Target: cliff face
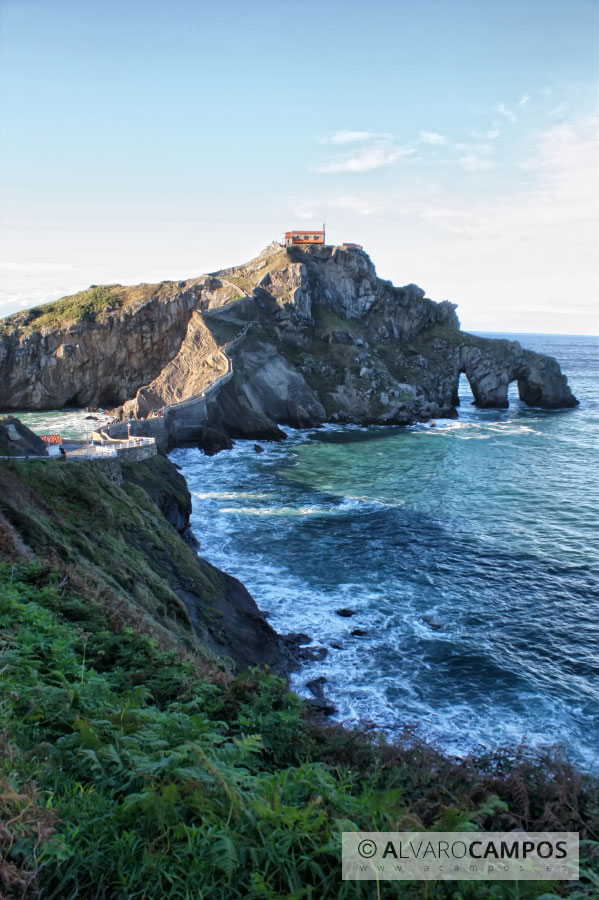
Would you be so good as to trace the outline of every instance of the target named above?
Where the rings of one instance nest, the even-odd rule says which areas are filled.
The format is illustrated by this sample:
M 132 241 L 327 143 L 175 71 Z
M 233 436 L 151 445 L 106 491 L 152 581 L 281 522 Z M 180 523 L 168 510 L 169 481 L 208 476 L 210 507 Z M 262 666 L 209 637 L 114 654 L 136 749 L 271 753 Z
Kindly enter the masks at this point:
M 87 290 L 84 302 L 72 303 L 62 301 L 9 317 L 0 323 L 0 409 L 50 409 L 72 406 L 115 407 L 133 396 L 141 385 L 150 381 L 177 355 L 194 310 L 208 309 L 212 303 L 225 303 L 239 292 L 232 286 L 224 286 L 215 294 L 210 288 L 211 278 L 197 281 L 138 286 L 129 289 L 114 284 L 103 289 L 105 303 L 96 307 L 93 301 L 99 289 Z
M 0 561 L 24 559 L 50 565 L 81 590 L 91 604 L 98 604 L 123 624 L 148 632 L 167 645 L 181 645 L 194 652 L 228 657 L 240 668 L 265 662 L 283 672 L 290 656 L 282 641 L 259 612 L 252 597 L 240 582 L 201 559 L 187 540 L 191 499 L 184 479 L 169 460 L 158 456 L 142 462 L 122 463 L 122 488 L 107 479 L 96 463 L 29 460 L 0 461 Z
M 6 320 L 0 344 L 0 403 L 6 407 L 50 408 L 70 403 L 107 406 L 124 404 L 124 412 L 144 416 L 167 405 L 169 410 L 155 430 L 163 447 L 190 440 L 223 443 L 229 436 L 277 437 L 279 423 L 302 427 L 326 421 L 399 424 L 455 413 L 459 374 L 467 374 L 478 406 L 506 407 L 508 383 L 517 380 L 521 400 L 548 409 L 577 404 L 555 360 L 522 349 L 518 343 L 483 339 L 461 332 L 453 303 L 434 303 L 414 284 L 398 288 L 378 278 L 370 258 L 361 250 L 337 247 L 284 248 L 274 243 L 249 263 L 184 283 L 144 286 L 148 295 L 52 329 L 51 325 L 38 329 L 22 315 Z

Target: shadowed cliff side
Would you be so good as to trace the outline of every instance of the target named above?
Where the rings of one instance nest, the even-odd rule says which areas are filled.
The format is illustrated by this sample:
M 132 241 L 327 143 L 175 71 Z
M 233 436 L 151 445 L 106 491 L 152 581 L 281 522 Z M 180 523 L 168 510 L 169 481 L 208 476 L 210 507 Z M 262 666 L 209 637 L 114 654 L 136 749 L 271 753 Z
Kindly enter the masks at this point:
M 199 558 L 187 537 L 191 499 L 184 480 L 171 462 L 161 456 L 141 462 L 122 464 L 123 488 L 110 481 L 94 462 L 72 462 L 29 460 L 0 462 L 0 557 L 35 560 L 51 564 L 90 599 L 137 629 L 148 632 L 167 644 L 177 643 L 200 654 L 227 656 L 240 668 L 264 662 L 281 671 L 286 667 L 286 651 L 281 640 L 260 614 L 253 599 L 241 583 Z

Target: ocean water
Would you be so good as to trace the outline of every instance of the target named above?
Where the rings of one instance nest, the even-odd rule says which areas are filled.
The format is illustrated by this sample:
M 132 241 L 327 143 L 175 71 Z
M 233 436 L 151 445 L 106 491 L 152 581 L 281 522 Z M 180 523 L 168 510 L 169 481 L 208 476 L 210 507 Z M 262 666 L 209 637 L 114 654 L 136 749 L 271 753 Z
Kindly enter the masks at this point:
M 329 652 L 324 660 L 308 664 L 292 677 L 294 689 L 307 696 L 306 681 L 324 674 L 327 692 L 338 708 L 338 720 L 373 722 L 395 734 L 406 727 L 457 756 L 481 747 L 561 745 L 566 754 L 586 769 L 599 771 L 599 674 L 598 527 L 599 340 L 586 336 L 501 335 L 558 358 L 581 405 L 577 409 L 546 412 L 521 406 L 513 384 L 508 411 L 476 410 L 466 378 L 461 380 L 459 420 L 405 428 L 328 427 L 311 431 L 288 430 L 283 444 L 263 444 L 265 452 L 257 454 L 251 441 L 238 441 L 234 449 L 211 458 L 194 449 L 177 449 L 170 456 L 181 467 L 193 496 L 192 524 L 201 543 L 201 554 L 244 582 L 277 631 L 304 631 Z M 64 437 L 84 437 L 90 421 L 80 409 L 21 414 L 35 432 L 59 431 Z M 355 610 L 353 618 L 341 618 L 334 611 L 345 606 Z M 352 637 L 353 628 L 368 633 Z
M 69 409 L 34 411 L 10 411 L 1 415 L 9 415 L 17 417 L 28 427 L 37 434 L 54 433 L 60 434 L 63 439 L 80 440 L 87 440 L 92 432 L 104 427 L 112 421 L 114 417 L 104 413 L 89 413 L 84 409 Z
M 309 663 L 293 676 L 293 687 L 307 696 L 306 681 L 323 674 L 339 720 L 373 722 L 394 733 L 406 727 L 457 756 L 481 747 L 561 745 L 567 755 L 589 771 L 599 769 L 598 434 L 598 340 L 590 337 L 509 335 L 531 349 L 557 356 L 581 405 L 577 409 L 547 412 L 524 407 L 512 385 L 509 410 L 476 410 L 466 378 L 461 379 L 459 420 L 406 428 L 327 427 L 307 432 L 287 429 L 288 439 L 256 453 L 251 442 L 239 440 L 233 450 L 210 458 L 195 449 L 177 449 L 170 456 L 181 467 L 193 496 L 192 524 L 206 558 L 242 580 L 279 632 L 303 631 L 328 652 L 324 660 Z M 350 619 L 335 614 L 341 606 L 356 610 Z M 353 628 L 367 633 L 352 637 Z

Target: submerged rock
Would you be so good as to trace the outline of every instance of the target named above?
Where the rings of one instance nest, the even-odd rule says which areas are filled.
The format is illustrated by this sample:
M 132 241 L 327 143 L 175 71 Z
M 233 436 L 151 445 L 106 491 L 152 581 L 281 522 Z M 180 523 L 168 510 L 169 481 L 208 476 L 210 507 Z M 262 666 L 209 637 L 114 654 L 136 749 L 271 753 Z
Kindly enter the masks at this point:
M 443 624 L 440 620 L 435 617 L 431 615 L 426 615 L 422 617 L 422 621 L 426 623 L 430 628 L 434 630 L 439 630 L 443 628 Z

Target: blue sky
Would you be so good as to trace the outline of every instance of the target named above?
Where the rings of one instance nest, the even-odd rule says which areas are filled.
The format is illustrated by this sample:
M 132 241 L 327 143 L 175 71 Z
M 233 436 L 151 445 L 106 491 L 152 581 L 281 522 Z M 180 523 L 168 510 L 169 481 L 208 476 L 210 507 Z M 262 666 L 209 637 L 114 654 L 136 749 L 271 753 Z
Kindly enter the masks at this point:
M 596 333 L 598 166 L 597 143 L 597 0 L 423 0 L 418 4 L 401 0 L 322 0 L 305 3 L 168 0 L 0 0 L 1 184 L 0 315 L 98 283 L 151 281 L 188 277 L 249 259 L 290 227 L 327 225 L 329 240 L 362 242 L 384 278 L 420 284 L 432 298 L 457 301 L 463 326 L 470 329 Z

